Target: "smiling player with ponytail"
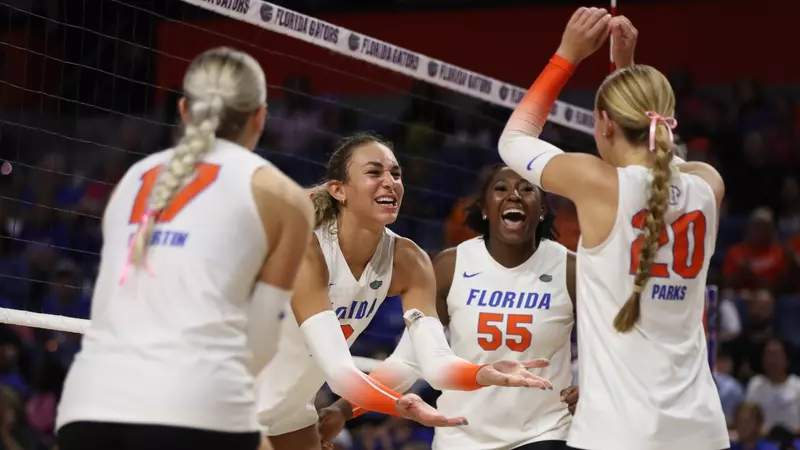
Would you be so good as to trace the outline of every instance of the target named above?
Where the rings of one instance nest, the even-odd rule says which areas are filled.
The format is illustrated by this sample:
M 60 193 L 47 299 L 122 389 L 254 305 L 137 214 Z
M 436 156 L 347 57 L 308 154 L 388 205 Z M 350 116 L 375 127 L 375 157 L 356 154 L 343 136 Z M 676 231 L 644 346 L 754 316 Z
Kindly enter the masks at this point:
M 676 157 L 673 139 L 675 96 L 665 76 L 652 67 L 632 64 L 637 31 L 624 16 L 612 18 L 604 9 L 580 7 L 570 19 L 557 52 L 511 116 L 499 141 L 500 156 L 511 168 L 542 189 L 570 199 L 576 204 L 581 232 L 576 269 L 579 371 L 581 394 L 569 434 L 568 447 L 589 450 L 623 450 L 724 449 L 730 446 L 721 404 L 707 360 L 702 319 L 705 301 L 705 280 L 716 240 L 719 205 L 724 195 L 724 184 L 717 170 L 704 163 L 686 163 Z M 549 111 L 579 63 L 600 48 L 610 33 L 614 33 L 613 50 L 619 69 L 607 77 L 598 90 L 595 103 L 595 139 L 600 157 L 588 154 L 568 154 L 538 138 Z

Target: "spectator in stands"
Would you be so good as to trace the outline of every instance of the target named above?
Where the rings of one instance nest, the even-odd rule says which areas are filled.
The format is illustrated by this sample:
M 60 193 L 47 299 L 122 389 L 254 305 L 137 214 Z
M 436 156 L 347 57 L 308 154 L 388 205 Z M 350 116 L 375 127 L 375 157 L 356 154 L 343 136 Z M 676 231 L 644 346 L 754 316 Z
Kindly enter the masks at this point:
M 720 326 L 720 341 L 726 342 L 736 338 L 740 335 L 742 328 L 739 312 L 733 300 L 727 297 L 723 297 L 719 304 Z
M 754 374 L 763 372 L 763 351 L 765 343 L 774 337 L 774 299 L 772 293 L 766 289 L 759 289 L 746 302 L 747 322 L 744 330 L 739 336 L 723 345 L 732 356 L 734 363 L 734 376 L 745 384 Z
M 741 384 L 733 375 L 734 366 L 732 356 L 725 348 L 721 348 L 718 352 L 716 356 L 714 377 L 716 382 L 725 415 L 730 426 L 734 423 L 736 410 L 744 400 L 745 396 L 745 391 Z
M 28 383 L 19 369 L 19 361 L 22 348 L 22 343 L 20 339 L 12 330 L 8 325 L 1 324 L 0 327 L 0 387 L 4 386 L 12 389 L 23 397 L 27 395 L 29 391 Z
M 84 319 L 88 319 L 90 311 L 91 298 L 83 291 L 81 274 L 79 269 L 72 261 L 65 259 L 59 262 L 55 272 L 54 284 L 51 285 L 50 294 L 43 302 L 42 313 Z
M 728 249 L 723 266 L 724 282 L 726 287 L 739 291 L 745 289 L 754 289 L 762 287 L 781 292 L 787 287 L 790 270 L 790 262 L 785 247 L 778 240 L 772 211 L 766 208 L 759 208 L 751 213 L 747 228 L 744 242 L 732 246 Z
M 786 346 L 781 340 L 773 338 L 765 343 L 763 357 L 764 374 L 755 375 L 751 380 L 748 386 L 746 398 L 748 402 L 759 405 L 764 413 L 763 433 L 771 433 L 775 427 L 782 427 L 791 434 L 800 433 L 800 377 L 789 373 L 790 361 Z
M 25 423 L 24 415 L 21 411 L 21 406 L 20 397 L 18 393 L 6 387 L 0 387 L 0 449 L 5 450 L 34 450 L 36 445 L 36 438 L 32 431 Z
M 763 437 L 762 428 L 764 420 L 764 415 L 762 409 L 757 404 L 747 403 L 743 403 L 737 408 L 735 416 L 735 433 L 732 433 L 731 439 L 732 443 L 730 450 L 780 450 L 778 445 L 768 441 Z

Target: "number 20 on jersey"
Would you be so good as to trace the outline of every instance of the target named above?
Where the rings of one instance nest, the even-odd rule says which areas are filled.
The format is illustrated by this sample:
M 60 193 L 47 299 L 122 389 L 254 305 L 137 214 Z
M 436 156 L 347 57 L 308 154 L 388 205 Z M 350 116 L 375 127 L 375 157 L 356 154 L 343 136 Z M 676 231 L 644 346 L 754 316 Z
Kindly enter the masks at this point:
M 707 229 L 707 223 L 706 218 L 702 211 L 697 210 L 686 213 L 676 219 L 671 223 L 662 227 L 658 239 L 659 248 L 666 245 L 671 241 L 666 227 L 671 228 L 673 241 L 671 256 L 672 261 L 654 261 L 651 270 L 651 277 L 662 278 L 669 278 L 671 272 L 685 279 L 693 279 L 702 271 L 705 257 L 705 241 Z M 630 274 L 636 274 L 639 264 L 639 258 L 645 237 L 643 233 L 631 244 L 630 255 L 631 259 Z M 644 230 L 646 217 L 648 211 L 643 209 L 633 216 L 631 224 L 636 229 Z

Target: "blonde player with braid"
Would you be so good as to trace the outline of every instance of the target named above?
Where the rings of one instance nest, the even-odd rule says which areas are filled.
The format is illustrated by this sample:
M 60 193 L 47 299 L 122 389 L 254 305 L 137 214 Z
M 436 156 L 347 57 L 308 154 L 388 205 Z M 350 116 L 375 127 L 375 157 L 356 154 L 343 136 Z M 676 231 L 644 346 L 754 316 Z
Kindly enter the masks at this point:
M 673 139 L 675 96 L 667 79 L 653 67 L 632 64 L 636 31 L 625 17 L 612 18 L 604 9 L 579 8 L 567 24 L 560 47 L 512 115 L 499 141 L 500 156 L 512 169 L 544 190 L 569 198 L 576 204 L 581 231 L 576 268 L 580 398 L 568 437 L 568 447 L 587 450 L 716 450 L 730 447 L 722 406 L 707 362 L 706 343 L 702 322 L 706 277 L 717 234 L 718 209 L 724 194 L 724 184 L 717 170 L 704 163 L 686 163 L 675 156 Z M 567 153 L 537 138 L 558 95 L 579 63 L 600 47 L 609 34 L 614 33 L 613 56 L 620 69 L 607 77 L 597 92 L 595 104 L 595 138 L 600 156 Z
M 277 345 L 280 311 L 287 305 L 299 265 L 309 240 L 313 217 L 311 204 L 301 187 L 252 151 L 262 134 L 266 113 L 266 86 L 264 73 L 254 58 L 233 49 L 219 48 L 207 51 L 192 62 L 184 78 L 185 97 L 178 103 L 185 130 L 176 147 L 147 157 L 130 168 L 113 193 L 103 217 L 104 247 L 92 304 L 91 325 L 84 335 L 82 348 L 68 374 L 58 412 L 58 437 L 60 450 L 194 449 L 256 450 L 260 442 L 255 412 L 254 374 L 269 361 Z

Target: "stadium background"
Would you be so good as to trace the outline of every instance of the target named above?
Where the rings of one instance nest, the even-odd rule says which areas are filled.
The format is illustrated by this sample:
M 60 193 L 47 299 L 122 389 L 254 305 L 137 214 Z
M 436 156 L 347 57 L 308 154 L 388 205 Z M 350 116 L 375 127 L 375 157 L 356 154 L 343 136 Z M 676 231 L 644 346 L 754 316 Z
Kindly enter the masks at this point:
M 112 187 L 130 163 L 173 142 L 182 69 L 200 51 L 216 45 L 233 45 L 259 58 L 270 83 L 268 127 L 258 151 L 303 184 L 313 184 L 322 176 L 324 162 L 339 137 L 358 130 L 373 130 L 392 140 L 405 171 L 406 197 L 395 229 L 433 254 L 470 236 L 459 223 L 481 168 L 498 160 L 494 145 L 510 109 L 428 83 L 175 0 L 5 0 L 0 5 L 0 159 L 8 162 L 0 177 L 0 303 L 2 307 L 87 319 L 101 241 L 99 218 Z M 626 1 L 620 8 L 641 31 L 636 59 L 668 73 L 678 96 L 678 131 L 691 159 L 708 161 L 720 169 L 729 186 L 710 283 L 721 286 L 717 379 L 734 439 L 760 433 L 785 448 L 800 448 L 791 438 L 800 428 L 800 377 L 780 384 L 783 365 L 797 375 L 800 340 L 800 188 L 797 181 L 800 164 L 800 111 L 797 101 L 800 61 L 789 57 L 778 30 L 789 30 L 800 13 L 800 4 L 765 0 L 757 7 L 739 1 Z M 528 86 L 557 46 L 564 24 L 577 3 L 564 1 L 456 0 L 283 0 L 280 5 L 517 86 Z M 63 377 L 79 345 L 80 335 L 5 324 L 0 327 L 0 449 L 52 449 L 54 413 Z M 408 450 L 428 448 L 432 432 L 395 419 L 367 415 L 355 421 L 337 444 L 341 449 Z M 399 300 L 388 301 L 352 352 L 379 359 L 390 353 L 402 329 Z M 560 100 L 591 109 L 594 90 L 608 72 L 608 57 L 602 52 L 584 63 Z M 591 136 L 568 126 L 548 125 L 544 138 L 571 151 L 594 152 Z M 552 199 L 562 243 L 574 249 L 577 237 L 574 208 L 564 199 Z M 415 388 L 431 401 L 437 395 L 422 382 Z M 332 401 L 324 391 L 319 404 Z

